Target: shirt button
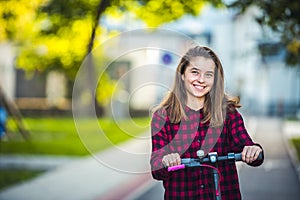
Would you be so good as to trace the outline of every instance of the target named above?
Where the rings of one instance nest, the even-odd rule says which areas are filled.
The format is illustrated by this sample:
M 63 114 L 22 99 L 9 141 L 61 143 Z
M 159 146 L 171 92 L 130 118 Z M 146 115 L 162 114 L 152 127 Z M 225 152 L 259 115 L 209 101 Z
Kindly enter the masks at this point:
M 202 185 L 199 187 L 203 189 L 204 188 L 206 187 L 202 184 Z

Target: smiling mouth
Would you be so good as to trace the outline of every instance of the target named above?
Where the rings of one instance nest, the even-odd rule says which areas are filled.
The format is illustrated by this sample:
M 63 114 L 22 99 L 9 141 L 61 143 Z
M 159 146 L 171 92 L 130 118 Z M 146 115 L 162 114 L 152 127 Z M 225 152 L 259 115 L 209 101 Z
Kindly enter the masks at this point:
M 193 84 L 194 87 L 200 90 L 206 89 L 205 88 L 205 86 L 197 85 L 198 84 Z

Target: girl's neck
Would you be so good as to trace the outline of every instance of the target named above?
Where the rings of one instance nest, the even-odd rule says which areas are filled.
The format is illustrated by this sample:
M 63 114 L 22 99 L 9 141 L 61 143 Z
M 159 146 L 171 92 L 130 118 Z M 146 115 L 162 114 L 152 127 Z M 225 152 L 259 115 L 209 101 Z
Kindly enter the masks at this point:
M 204 105 L 204 98 L 194 98 L 190 99 L 188 98 L 187 102 L 187 106 L 193 110 L 197 111 L 198 110 L 202 109 Z

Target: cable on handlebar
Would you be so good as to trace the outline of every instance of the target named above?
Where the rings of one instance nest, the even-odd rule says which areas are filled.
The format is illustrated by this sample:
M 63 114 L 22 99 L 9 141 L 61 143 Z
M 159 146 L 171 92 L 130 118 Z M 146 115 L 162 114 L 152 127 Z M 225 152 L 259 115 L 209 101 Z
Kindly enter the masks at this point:
M 217 171 L 219 177 L 218 181 L 217 185 L 218 183 L 218 187 L 215 192 L 216 196 L 217 196 L 221 195 L 219 194 L 220 186 L 221 174 L 219 170 L 217 170 L 219 169 L 215 167 L 210 165 L 204 164 L 202 164 L 201 167 L 207 167 L 212 169 L 216 171 Z

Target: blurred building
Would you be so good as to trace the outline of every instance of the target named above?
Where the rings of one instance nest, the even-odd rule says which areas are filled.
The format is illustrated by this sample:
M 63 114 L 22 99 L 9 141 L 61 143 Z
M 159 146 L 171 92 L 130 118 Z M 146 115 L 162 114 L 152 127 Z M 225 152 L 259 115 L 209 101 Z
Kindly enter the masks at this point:
M 219 56 L 223 65 L 225 72 L 225 77 L 226 91 L 231 94 L 241 96 L 242 112 L 254 115 L 287 116 L 296 116 L 300 109 L 300 66 L 294 67 L 286 66 L 284 60 L 285 50 L 280 44 L 278 36 L 265 27 L 261 27 L 256 23 L 255 18 L 261 12 L 256 8 L 251 8 L 244 15 L 239 15 L 231 10 L 215 9 L 207 6 L 198 17 L 186 16 L 172 23 L 167 24 L 162 27 L 171 30 L 177 31 L 186 35 L 194 40 L 201 45 L 206 45 L 214 49 Z M 130 69 L 141 68 L 150 63 L 155 64 L 156 68 L 152 66 L 151 70 L 138 73 L 131 73 L 131 77 L 127 89 L 129 94 L 133 94 L 130 104 L 131 108 L 138 110 L 147 110 L 159 102 L 166 92 L 172 85 L 172 81 L 166 83 L 165 79 L 169 80 L 173 79 L 172 73 L 169 69 L 175 70 L 179 61 L 178 55 L 172 55 L 170 52 L 145 50 L 138 50 L 138 52 L 144 56 L 135 56 L 131 53 L 118 59 L 128 63 Z M 177 45 L 178 49 L 187 50 L 187 44 L 179 39 L 173 38 L 167 35 L 159 34 L 156 38 L 156 42 L 163 44 L 165 43 Z M 114 28 L 124 31 L 133 30 L 142 26 L 139 23 L 126 18 L 118 24 L 113 24 Z M 154 84 L 151 86 L 139 87 L 146 79 L 151 79 L 155 81 L 161 81 L 161 85 Z M 165 63 L 163 59 L 170 54 L 172 62 Z M 143 39 L 141 35 L 133 33 L 132 38 L 139 39 Z M 260 50 L 269 49 L 268 54 L 261 55 Z M 130 42 L 119 41 L 121 47 L 124 43 L 130 46 Z M 138 86 L 140 91 L 134 92 L 131 88 L 137 88 Z M 109 19 L 107 19 L 107 25 L 109 26 Z M 141 82 L 137 81 L 140 79 L 144 80 Z M 167 85 L 169 88 L 163 87 Z
M 12 47 L 8 44 L 6 43 L 2 43 L 4 44 L 0 44 L 0 84 L 3 89 L 5 92 L 8 98 L 12 98 L 11 99 L 15 97 L 15 81 L 16 83 L 14 64 L 13 65 L 15 54 Z
M 39 114 L 55 112 L 65 112 L 69 113 L 71 109 L 70 102 L 71 101 L 66 98 L 67 94 L 67 81 L 65 77 L 61 74 L 57 72 L 53 71 L 46 75 L 42 73 L 34 72 L 27 74 L 21 69 L 16 69 L 14 64 L 15 56 L 14 48 L 8 44 L 0 44 L 0 84 L 8 100 L 15 102 L 19 109 L 26 113 Z

